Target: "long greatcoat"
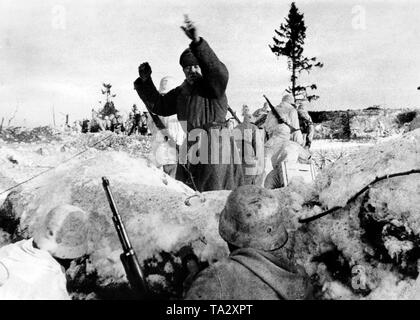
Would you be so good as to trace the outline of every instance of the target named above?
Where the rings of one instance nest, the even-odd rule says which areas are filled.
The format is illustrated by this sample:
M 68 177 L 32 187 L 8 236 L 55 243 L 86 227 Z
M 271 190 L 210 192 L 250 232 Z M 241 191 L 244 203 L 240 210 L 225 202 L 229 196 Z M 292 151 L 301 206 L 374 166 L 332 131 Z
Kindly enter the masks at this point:
M 195 129 L 202 129 L 204 134 L 215 128 L 219 130 L 224 126 L 228 105 L 227 98 L 225 93 L 229 76 L 226 66 L 221 62 L 205 40 L 201 38 L 198 43 L 191 43 L 190 48 L 197 59 L 202 72 L 202 78 L 191 85 L 186 81 L 164 95 L 160 94 L 150 78 L 144 82 L 139 78 L 134 82 L 134 86 L 140 97 L 151 112 L 161 116 L 170 116 L 175 114 L 189 135 Z M 232 135 L 230 143 L 222 142 L 222 138 L 217 139 L 209 134 L 205 139 L 198 138 L 201 144 L 198 152 L 203 154 L 208 152 L 210 162 L 212 153 L 221 152 L 222 148 L 229 149 L 229 161 L 223 163 L 207 163 L 203 160 L 192 164 L 189 158 L 185 163 L 178 164 L 177 173 L 177 178 L 198 191 L 223 190 L 232 190 L 243 184 L 243 175 L 238 151 Z M 198 142 L 189 140 L 187 135 L 187 149 Z M 239 162 L 234 159 L 239 159 Z
M 244 185 L 260 185 L 263 171 L 264 169 L 264 131 L 259 129 L 257 126 L 249 122 L 249 120 L 245 117 L 243 122 L 239 124 L 235 127 L 239 134 L 239 137 L 235 138 L 239 149 L 242 160 L 242 164 L 244 175 Z

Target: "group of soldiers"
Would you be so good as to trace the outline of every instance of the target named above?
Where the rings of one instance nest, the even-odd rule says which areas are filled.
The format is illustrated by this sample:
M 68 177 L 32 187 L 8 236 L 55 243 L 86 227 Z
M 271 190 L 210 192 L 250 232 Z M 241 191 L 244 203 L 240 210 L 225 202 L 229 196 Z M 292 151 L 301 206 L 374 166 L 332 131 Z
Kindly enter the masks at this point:
M 108 115 L 102 115 L 93 109 L 91 119 L 86 119 L 82 121 L 74 121 L 73 130 L 77 132 L 87 133 L 90 132 L 111 131 L 120 134 L 133 135 L 131 134 L 149 135 L 151 134 L 149 128 L 149 117 L 148 112 L 140 112 L 135 104 L 134 104 L 131 111 L 129 112 L 127 121 L 125 120 L 123 115 L 118 111 L 115 112 Z
M 181 54 L 179 62 L 185 75 L 185 82 L 162 95 L 152 82 L 152 69 L 146 61 L 138 67 L 139 76 L 134 83 L 134 87 L 150 113 L 163 117 L 176 116 L 186 132 L 185 153 L 179 152 L 175 177 L 199 192 L 217 190 L 232 190 L 219 221 L 219 234 L 227 243 L 231 253 L 228 257 L 199 272 L 197 267 L 190 269 L 190 284 L 185 291 L 185 299 L 306 299 L 312 296 L 310 280 L 302 267 L 289 260 L 283 249 L 288 239 L 285 223 L 286 219 L 273 192 L 269 189 L 281 187 L 283 182 L 276 181 L 277 161 L 297 161 L 310 159 L 310 149 L 313 136 L 313 124 L 305 109 L 309 102 L 303 100 L 296 108 L 292 95 L 285 95 L 280 104 L 267 113 L 262 129 L 250 121 L 250 117 L 245 116 L 244 121 L 235 128 L 236 132 L 223 136 L 223 132 L 229 131 L 226 119 L 228 108 L 226 93 L 229 76 L 226 66 L 219 59 L 205 39 L 199 36 L 193 23 L 187 17 L 183 30 L 191 42 L 188 48 Z M 197 263 L 193 254 L 188 254 L 184 265 Z M 229 155 L 221 161 L 219 155 Z
M 283 186 L 278 177 L 278 161 L 296 161 L 310 158 L 309 150 L 313 135 L 313 125 L 305 112 L 306 100 L 295 108 L 293 96 L 284 95 L 281 103 L 272 110 L 259 110 L 266 118 L 263 125 L 256 125 L 246 113 L 243 122 L 236 127 L 236 134 L 222 135 L 230 130 L 227 124 L 228 101 L 226 95 L 229 73 L 224 63 L 219 59 L 206 40 L 199 36 L 195 25 L 186 17 L 182 30 L 191 41 L 188 48 L 182 52 L 179 61 L 186 78 L 181 85 L 173 87 L 169 78 L 163 78 L 158 91 L 152 80 L 152 69 L 147 62 L 141 64 L 138 69 L 139 76 L 134 83 L 134 87 L 149 112 L 154 127 L 150 129 L 156 138 L 152 154 L 166 172 L 199 192 L 217 190 L 232 190 L 220 215 L 219 234 L 229 247 L 230 255 L 200 272 L 197 266 L 197 258 L 190 247 L 182 261 L 189 271 L 188 284 L 185 288 L 184 297 L 190 299 L 307 299 L 312 297 L 311 284 L 305 270 L 294 261 L 290 260 L 284 249 L 288 240 L 287 219 L 272 189 Z M 49 298 L 56 292 L 45 288 L 56 285 L 61 288 L 55 298 L 69 297 L 63 293 L 63 275 L 57 278 L 56 284 L 46 278 L 54 279 L 48 273 L 56 273 L 60 270 L 51 257 L 60 264 L 86 253 L 83 242 L 84 236 L 76 237 L 73 232 L 83 232 L 84 229 L 62 228 L 70 218 L 84 226 L 86 215 L 80 208 L 65 205 L 54 209 L 47 215 L 45 226 L 32 239 L 0 248 L 0 294 L 14 296 L 19 281 L 18 277 L 13 278 L 11 265 L 14 260 L 13 255 L 34 254 L 42 256 L 45 262 L 46 269 L 35 275 L 37 286 L 25 289 L 26 294 L 36 295 L 38 289 L 40 298 Z M 57 241 L 58 233 L 62 239 L 74 239 L 69 242 Z M 35 263 L 34 259 L 28 259 L 28 264 Z M 45 289 L 39 292 L 38 287 Z
M 314 125 L 307 111 L 310 102 L 304 99 L 295 102 L 292 95 L 286 94 L 279 105 L 269 109 L 268 104 L 255 112 L 252 117 L 248 112 L 243 112 L 244 120 L 233 128 L 231 119 L 226 120 L 229 108 L 225 92 L 229 76 L 226 66 L 220 61 L 207 42 L 196 34 L 196 29 L 184 29 L 192 41 L 189 48 L 182 53 L 179 62 L 182 67 L 186 79 L 180 86 L 166 86 L 166 91 L 157 90 L 151 78 L 152 70 L 147 61 L 139 66 L 139 76 L 134 83 L 135 89 L 151 115 L 164 138 L 163 143 L 172 144 L 172 165 L 177 164 L 174 177 L 199 192 L 217 190 L 232 190 L 242 185 L 255 184 L 272 189 L 284 186 L 282 182 L 277 179 L 280 161 L 307 161 L 310 157 L 310 149 L 314 133 Z M 170 118 L 179 122 L 185 134 L 184 140 L 174 139 L 174 135 L 162 122 Z M 165 76 L 160 86 L 167 80 Z M 223 153 L 224 159 L 219 158 Z M 230 132 L 227 137 L 225 132 Z

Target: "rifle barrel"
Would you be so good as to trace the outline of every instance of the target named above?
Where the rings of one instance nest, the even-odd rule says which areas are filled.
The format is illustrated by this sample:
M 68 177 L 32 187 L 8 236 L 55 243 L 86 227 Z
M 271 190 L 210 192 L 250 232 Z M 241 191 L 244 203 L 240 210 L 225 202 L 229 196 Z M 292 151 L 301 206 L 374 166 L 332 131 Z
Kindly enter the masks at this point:
M 122 245 L 123 249 L 124 252 L 128 251 L 133 248 L 132 247 L 127 234 L 120 215 L 119 214 L 111 191 L 109 187 L 109 181 L 106 177 L 102 177 L 102 183 L 113 215 L 112 219 L 116 228 L 118 236 Z
M 240 124 L 241 122 L 234 111 L 232 110 L 230 106 L 228 106 L 228 110 L 238 123 Z
M 264 95 L 263 96 L 271 108 L 275 108 L 274 107 L 271 102 L 267 97 L 268 96 Z
M 283 123 L 287 125 L 291 130 L 293 132 L 299 129 L 295 128 L 282 117 L 275 108 L 267 97 L 263 94 L 263 96 L 266 100 L 269 105 L 270 108 L 274 116 L 275 116 L 279 123 Z

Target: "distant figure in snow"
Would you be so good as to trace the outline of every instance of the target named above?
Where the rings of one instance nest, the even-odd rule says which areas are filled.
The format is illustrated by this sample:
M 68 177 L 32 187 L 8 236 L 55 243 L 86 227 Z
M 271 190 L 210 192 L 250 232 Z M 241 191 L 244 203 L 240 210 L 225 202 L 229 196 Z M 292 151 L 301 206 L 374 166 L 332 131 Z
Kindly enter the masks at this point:
M 279 114 L 286 122 L 280 124 L 274 114 L 270 111 L 267 116 L 267 118 L 264 125 L 266 129 L 266 131 L 271 133 L 271 135 L 276 134 L 278 127 L 281 131 L 285 131 L 291 137 L 289 139 L 302 145 L 303 141 L 302 132 L 300 131 L 300 127 L 298 113 L 293 104 L 293 98 L 290 94 L 283 95 L 282 101 L 279 105 L 274 107 Z
M 106 130 L 110 131 L 111 129 L 111 125 L 112 127 L 111 121 L 109 117 L 110 116 L 104 116 L 104 124 L 105 130 Z
M 228 129 L 232 130 L 233 128 L 234 130 L 235 124 L 235 119 L 233 118 L 229 118 L 227 121 L 227 125 Z
M 81 129 L 82 131 L 80 132 L 85 133 L 91 132 L 90 131 L 90 120 L 86 119 L 84 121 L 83 119 L 82 125 L 82 129 Z
M 78 121 L 74 121 L 73 124 L 72 129 L 73 131 L 78 133 L 82 132 L 82 126 L 81 122 L 77 120 Z
M 136 105 L 134 104 L 132 108 L 133 118 L 133 122 L 130 130 L 128 134 L 129 136 L 134 133 L 140 133 L 141 115 Z
M 297 109 L 299 121 L 300 128 L 303 136 L 303 147 L 310 149 L 315 131 L 313 122 L 307 110 L 309 106 L 309 101 L 305 99 L 299 103 L 299 105 Z
M 271 158 L 285 145 L 284 142 L 290 140 L 295 142 L 300 145 L 303 145 L 303 137 L 300 128 L 297 110 L 292 106 L 293 98 L 290 94 L 286 94 L 279 105 L 274 107 L 275 109 L 284 120 L 280 123 L 271 110 L 268 114 L 266 120 L 263 126 L 266 131 L 268 139 L 265 144 L 264 151 L 265 160 L 264 161 L 264 172 L 262 180 L 264 186 L 264 182 L 267 176 L 274 168 Z
M 93 109 L 92 110 L 92 114 L 90 124 L 90 132 L 94 132 L 105 131 L 105 127 L 104 126 L 103 121 L 99 116 L 98 112 Z
M 139 128 L 139 133 L 142 135 L 148 135 L 149 130 L 148 129 L 148 117 L 146 113 L 144 112 L 143 112 L 140 117 Z
M 249 113 L 243 113 L 244 117 L 243 122 L 237 125 L 234 129 L 239 131 L 237 136 L 235 138 L 240 154 L 242 161 L 242 165 L 244 177 L 244 185 L 261 185 L 261 180 L 264 167 L 264 131 L 259 129 L 257 126 L 250 122 L 251 116 Z
M 124 124 L 124 120 L 122 116 L 119 112 L 117 112 L 114 117 L 112 121 L 112 131 L 116 133 L 124 133 L 125 129 Z
M 125 126 L 127 133 L 128 134 L 131 130 L 133 125 L 134 125 L 133 121 L 134 123 L 134 117 L 133 112 L 129 112 L 128 117 L 126 121 Z
M 110 131 L 114 132 L 115 119 L 115 113 L 114 115 L 113 113 L 109 115 L 110 125 L 111 123 L 110 130 Z

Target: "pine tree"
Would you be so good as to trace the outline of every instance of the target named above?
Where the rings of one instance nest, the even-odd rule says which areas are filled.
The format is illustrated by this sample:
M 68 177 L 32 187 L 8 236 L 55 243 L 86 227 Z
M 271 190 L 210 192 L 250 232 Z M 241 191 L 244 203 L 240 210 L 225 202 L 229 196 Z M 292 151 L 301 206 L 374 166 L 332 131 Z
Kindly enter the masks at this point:
M 316 84 L 306 85 L 307 86 L 299 84 L 299 76 L 303 71 L 310 72 L 315 67 L 322 68 L 323 64 L 314 57 L 308 58 L 303 55 L 304 48 L 303 48 L 306 35 L 306 29 L 303 12 L 301 14 L 293 1 L 292 3 L 287 18 L 285 18 L 286 22 L 281 24 L 279 30 L 274 30 L 276 34 L 273 38 L 274 44 L 269 46 L 271 50 L 277 57 L 282 56 L 286 56 L 288 60 L 288 68 L 291 72 L 291 84 L 286 91 L 292 94 L 295 101 L 302 96 L 306 97 L 309 101 L 318 99 L 320 97 L 316 95 L 308 95 L 307 89 L 316 90 L 317 88 Z
M 113 101 L 111 99 L 117 96 L 116 95 L 111 93 L 111 89 L 112 85 L 103 83 L 103 89 L 101 89 L 102 94 L 105 95 L 106 101 L 103 108 L 99 113 L 103 116 L 109 116 L 110 114 L 114 114 L 119 111 L 115 108 Z

